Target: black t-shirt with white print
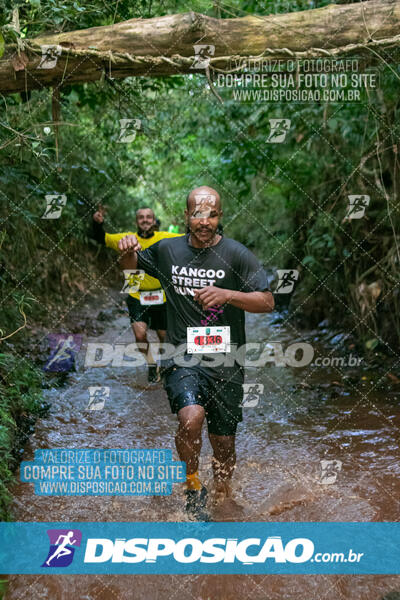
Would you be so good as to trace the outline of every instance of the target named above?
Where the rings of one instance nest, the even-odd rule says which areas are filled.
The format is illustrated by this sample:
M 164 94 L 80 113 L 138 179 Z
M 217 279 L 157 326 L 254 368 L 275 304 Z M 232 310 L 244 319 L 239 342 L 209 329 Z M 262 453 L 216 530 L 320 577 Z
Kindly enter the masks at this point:
M 187 343 L 187 327 L 216 326 L 230 326 L 230 345 L 240 347 L 245 343 L 245 311 L 230 304 L 216 306 L 206 310 L 194 299 L 194 290 L 210 286 L 244 292 L 265 291 L 269 289 L 266 273 L 256 257 L 243 244 L 223 236 L 216 245 L 206 248 L 196 248 L 188 244 L 189 233 L 185 236 L 161 240 L 147 249 L 138 253 L 138 268 L 159 279 L 167 297 L 167 332 L 166 341 L 175 346 Z M 206 367 L 207 354 L 199 368 L 204 369 L 213 377 L 242 381 L 243 371 L 236 362 L 233 366 L 214 367 Z M 162 366 L 167 367 L 174 362 L 164 360 Z M 196 355 L 199 361 L 202 354 Z

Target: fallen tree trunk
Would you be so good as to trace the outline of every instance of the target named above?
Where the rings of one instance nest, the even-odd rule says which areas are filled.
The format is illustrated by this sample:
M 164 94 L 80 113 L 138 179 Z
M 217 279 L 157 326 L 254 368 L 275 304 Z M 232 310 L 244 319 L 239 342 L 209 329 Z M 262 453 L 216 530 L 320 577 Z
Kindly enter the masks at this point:
M 210 70 L 234 70 L 235 62 L 246 58 L 263 57 L 267 59 L 336 58 L 362 57 L 365 64 L 375 64 L 380 61 L 398 63 L 400 54 L 400 0 L 371 0 L 347 5 L 330 5 L 323 8 L 286 14 L 225 19 L 216 19 L 192 12 L 149 19 L 133 19 L 112 25 L 56 34 L 43 35 L 32 40 L 23 40 L 24 46 L 23 52 L 12 46 L 7 46 L 0 64 L 0 93 L 8 93 L 81 82 L 96 81 L 104 74 L 116 79 L 132 76 L 167 76 L 182 73 L 198 73 L 203 71 L 194 69 L 194 44 L 214 46 L 215 50 L 209 61 Z M 60 54 L 53 68 L 40 68 L 43 45 L 58 45 Z

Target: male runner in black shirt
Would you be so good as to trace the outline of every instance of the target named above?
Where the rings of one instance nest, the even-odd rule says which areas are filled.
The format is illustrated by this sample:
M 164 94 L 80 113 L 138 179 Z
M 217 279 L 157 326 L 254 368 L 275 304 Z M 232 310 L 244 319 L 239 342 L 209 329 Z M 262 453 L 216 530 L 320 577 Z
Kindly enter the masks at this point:
M 172 412 L 178 414 L 179 425 L 175 440 L 179 458 L 187 464 L 187 510 L 190 516 L 200 520 L 209 520 L 205 509 L 207 493 L 198 476 L 198 463 L 201 446 L 201 433 L 203 422 L 207 419 L 209 437 L 213 450 L 213 467 L 216 497 L 221 499 L 231 495 L 230 482 L 235 465 L 235 437 L 237 425 L 242 419 L 242 409 L 244 370 L 234 359 L 229 360 L 229 347 L 242 347 L 245 343 L 245 311 L 257 313 L 270 312 L 274 307 L 273 296 L 269 290 L 265 272 L 255 256 L 242 244 L 217 233 L 218 223 L 222 214 L 220 197 L 214 189 L 204 186 L 191 190 L 187 198 L 186 221 L 190 231 L 185 236 L 172 240 L 164 239 L 140 253 L 140 245 L 134 235 L 128 235 L 119 241 L 118 246 L 122 254 L 120 261 L 122 269 L 141 269 L 159 279 L 167 297 L 167 343 L 185 348 L 183 359 L 167 358 L 162 361 L 164 386 L 167 392 Z M 215 361 L 218 352 L 223 353 L 222 360 Z M 213 352 L 204 353 L 210 347 Z M 203 343 L 211 344 L 207 349 Z

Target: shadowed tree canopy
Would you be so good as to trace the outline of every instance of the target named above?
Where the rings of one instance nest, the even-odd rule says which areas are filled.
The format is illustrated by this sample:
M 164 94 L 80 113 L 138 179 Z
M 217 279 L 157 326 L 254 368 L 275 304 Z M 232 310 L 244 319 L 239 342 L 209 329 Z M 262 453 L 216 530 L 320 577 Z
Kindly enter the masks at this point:
M 264 16 L 248 16 L 240 18 L 218 19 L 192 12 L 145 19 L 132 19 L 111 25 L 54 34 L 41 35 L 33 39 L 20 40 L 18 45 L 8 44 L 0 63 L 0 92 L 4 94 L 67 84 L 95 81 L 106 75 L 118 80 L 130 76 L 166 76 L 182 73 L 199 73 L 194 68 L 194 44 L 212 45 L 215 49 L 209 60 L 210 73 L 220 70 L 233 70 L 236 62 L 244 58 L 293 59 L 361 56 L 365 64 L 398 62 L 400 42 L 400 0 L 371 0 L 367 2 L 341 5 L 332 4 L 318 9 Z M 43 45 L 58 46 L 57 62 L 53 68 L 40 68 Z

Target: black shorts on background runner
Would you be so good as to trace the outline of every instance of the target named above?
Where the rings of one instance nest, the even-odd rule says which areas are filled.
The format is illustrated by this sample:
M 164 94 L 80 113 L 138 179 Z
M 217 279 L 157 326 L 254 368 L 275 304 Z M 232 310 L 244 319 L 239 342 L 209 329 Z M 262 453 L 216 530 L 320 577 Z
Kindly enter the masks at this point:
M 128 295 L 126 299 L 131 323 L 138 322 L 145 322 L 151 330 L 167 330 L 167 320 L 166 303 L 153 306 L 147 305 L 142 305 L 139 300 Z
M 204 407 L 206 416 L 209 433 L 217 435 L 235 435 L 238 422 L 242 421 L 242 411 L 243 389 L 242 385 L 232 381 L 218 380 L 207 375 L 204 370 L 186 367 L 172 366 L 162 372 L 163 383 L 168 396 L 172 413 L 177 413 L 183 407 L 196 404 Z

